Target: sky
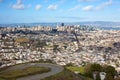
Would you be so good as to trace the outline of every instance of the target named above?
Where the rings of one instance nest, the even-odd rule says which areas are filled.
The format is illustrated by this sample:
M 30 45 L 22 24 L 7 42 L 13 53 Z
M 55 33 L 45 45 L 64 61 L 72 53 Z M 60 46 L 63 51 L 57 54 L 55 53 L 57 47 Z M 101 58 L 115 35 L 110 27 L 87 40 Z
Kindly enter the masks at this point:
M 109 21 L 120 22 L 120 0 L 0 0 L 0 22 L 1 24 L 8 23 L 34 23 L 51 22 L 75 22 L 92 21 Z

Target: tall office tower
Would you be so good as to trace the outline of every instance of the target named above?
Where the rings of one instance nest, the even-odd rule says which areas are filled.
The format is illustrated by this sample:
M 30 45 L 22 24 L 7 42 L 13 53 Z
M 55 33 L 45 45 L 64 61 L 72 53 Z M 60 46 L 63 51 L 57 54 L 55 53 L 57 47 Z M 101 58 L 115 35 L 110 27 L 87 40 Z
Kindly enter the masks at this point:
M 61 26 L 64 26 L 64 23 L 61 23 Z

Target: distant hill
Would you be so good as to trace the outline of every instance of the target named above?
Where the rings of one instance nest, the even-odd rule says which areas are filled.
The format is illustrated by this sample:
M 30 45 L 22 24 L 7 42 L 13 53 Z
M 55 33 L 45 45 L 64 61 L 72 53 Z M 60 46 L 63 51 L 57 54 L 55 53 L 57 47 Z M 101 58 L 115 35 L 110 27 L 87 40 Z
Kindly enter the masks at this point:
M 104 21 L 85 21 L 83 22 L 66 22 L 63 24 L 68 25 L 84 25 L 91 26 L 95 27 L 109 30 L 110 29 L 117 29 L 115 30 L 119 29 L 120 31 L 120 22 Z M 28 27 L 41 25 L 42 26 L 47 26 L 56 27 L 57 25 L 61 25 L 62 22 L 55 22 L 53 23 L 22 23 L 8 24 L 0 24 L 0 27 L 15 27 L 19 26 Z
M 120 28 L 120 22 L 112 22 L 100 21 L 97 21 L 93 22 L 82 22 L 80 23 L 84 25 L 95 26 L 101 28 Z

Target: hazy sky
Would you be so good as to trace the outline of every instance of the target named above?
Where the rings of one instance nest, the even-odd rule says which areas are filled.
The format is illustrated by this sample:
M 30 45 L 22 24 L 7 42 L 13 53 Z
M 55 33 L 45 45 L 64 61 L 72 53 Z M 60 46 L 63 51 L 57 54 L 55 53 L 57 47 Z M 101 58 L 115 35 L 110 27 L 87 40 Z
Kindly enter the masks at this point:
M 0 23 L 23 23 L 40 22 L 73 22 L 90 21 L 120 21 L 120 0 L 0 0 Z

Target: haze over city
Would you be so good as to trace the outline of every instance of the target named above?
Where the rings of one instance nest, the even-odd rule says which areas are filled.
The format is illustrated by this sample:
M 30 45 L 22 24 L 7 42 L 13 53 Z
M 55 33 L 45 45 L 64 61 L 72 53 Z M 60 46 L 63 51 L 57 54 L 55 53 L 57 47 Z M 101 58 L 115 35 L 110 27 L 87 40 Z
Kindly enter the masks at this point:
M 34 0 L 0 0 L 0 22 L 1 24 L 8 23 L 25 23 L 42 22 L 73 22 L 90 21 L 112 21 L 119 22 L 120 20 L 120 8 L 119 3 L 120 5 L 120 0 Z

